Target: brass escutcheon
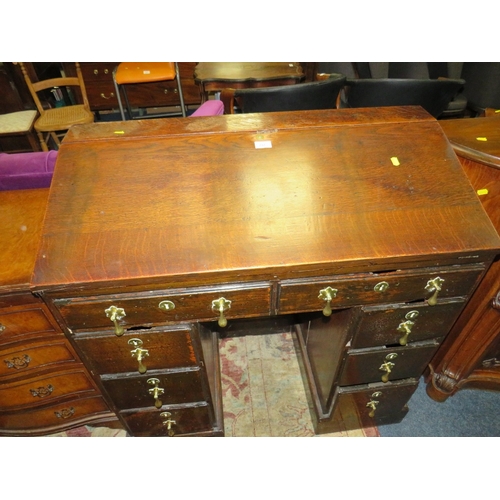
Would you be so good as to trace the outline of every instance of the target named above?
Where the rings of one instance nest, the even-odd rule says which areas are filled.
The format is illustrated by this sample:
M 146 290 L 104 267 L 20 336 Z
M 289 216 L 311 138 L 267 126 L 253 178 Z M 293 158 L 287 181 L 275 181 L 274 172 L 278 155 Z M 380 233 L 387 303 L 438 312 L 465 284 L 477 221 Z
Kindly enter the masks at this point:
M 318 298 L 324 300 L 326 304 L 322 312 L 324 316 L 331 316 L 332 313 L 331 302 L 337 296 L 338 290 L 329 286 L 325 288 L 320 290 Z
M 175 309 L 175 305 L 172 301 L 168 300 L 164 300 L 160 302 L 158 306 L 161 310 L 165 311 L 169 311 Z
M 389 283 L 385 282 L 387 281 L 383 281 L 378 283 L 374 286 L 374 291 L 379 292 L 385 292 L 389 287 Z

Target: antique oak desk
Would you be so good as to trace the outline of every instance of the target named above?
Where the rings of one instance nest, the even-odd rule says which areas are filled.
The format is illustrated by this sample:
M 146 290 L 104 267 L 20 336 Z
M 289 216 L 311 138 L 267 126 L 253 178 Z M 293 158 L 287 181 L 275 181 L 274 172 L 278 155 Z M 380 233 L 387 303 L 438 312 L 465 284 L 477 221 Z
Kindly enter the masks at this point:
M 263 87 L 294 84 L 301 82 L 305 77 L 302 67 L 297 63 L 292 63 L 280 62 L 276 63 L 252 62 L 199 62 L 194 69 L 194 78 L 196 83 L 198 83 L 203 102 L 207 99 L 209 92 L 218 92 L 225 88 L 232 88 L 237 89 L 244 88 Z
M 134 436 L 223 435 L 218 346 L 219 333 L 253 332 L 285 323 L 297 334 L 316 432 L 321 433 L 362 425 L 372 426 L 402 420 L 408 409 L 406 404 L 430 360 L 500 248 L 500 239 L 476 196 L 437 121 L 417 107 L 259 114 L 95 124 L 71 128 L 60 149 L 32 282 L 32 290 L 45 301 L 124 427 Z
M 430 364 L 431 374 L 427 388 L 428 395 L 441 402 L 461 388 L 475 388 L 500 390 L 500 257 L 497 257 L 455 325 L 446 341 L 436 354 Z M 493 117 L 443 121 L 442 126 L 466 173 L 496 229 L 500 232 L 500 116 Z

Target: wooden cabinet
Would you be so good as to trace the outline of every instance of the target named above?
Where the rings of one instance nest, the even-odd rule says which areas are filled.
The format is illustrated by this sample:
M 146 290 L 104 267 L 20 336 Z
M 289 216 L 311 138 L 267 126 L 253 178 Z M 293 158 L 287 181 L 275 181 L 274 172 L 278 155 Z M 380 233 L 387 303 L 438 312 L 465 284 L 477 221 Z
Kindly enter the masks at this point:
M 427 393 L 435 400 L 442 402 L 462 388 L 473 388 L 495 390 L 500 390 L 500 256 L 498 256 L 482 280 L 445 341 L 432 360 L 428 377 Z M 449 120 L 442 122 L 442 126 L 452 145 L 466 174 L 497 231 L 500 231 L 500 119 L 496 117 L 460 120 Z
M 200 118 L 195 125 L 179 118 L 122 124 L 119 136 L 109 122 L 73 127 L 68 133 L 59 152 L 31 289 L 43 298 L 124 427 L 135 436 L 221 435 L 223 427 L 217 332 L 251 334 L 259 324 L 287 323 L 296 331 L 317 433 L 358 425 L 372 426 L 399 421 L 408 411 L 407 403 L 430 360 L 500 249 L 500 238 L 482 208 L 437 121 L 417 107 L 258 114 L 250 118 L 234 115 Z
M 48 189 L 0 192 L 0 210 L 2 214 L 0 225 L 3 241 L 1 253 L 2 261 L 0 288 L 0 435 L 34 435 L 60 431 L 86 423 L 105 422 L 112 425 L 116 418 L 102 397 L 98 388 L 43 301 L 32 294 L 29 289 L 29 280 L 33 267 L 48 195 Z
M 119 63 L 114 62 L 80 63 L 90 106 L 93 111 L 100 111 L 119 108 L 112 76 L 113 71 Z M 176 81 L 171 81 L 127 86 L 127 94 L 132 107 L 159 107 L 179 105 L 180 101 L 177 92 Z M 201 99 L 199 87 L 194 81 L 194 70 L 196 63 L 179 63 L 179 65 L 185 105 L 197 105 L 201 103 Z

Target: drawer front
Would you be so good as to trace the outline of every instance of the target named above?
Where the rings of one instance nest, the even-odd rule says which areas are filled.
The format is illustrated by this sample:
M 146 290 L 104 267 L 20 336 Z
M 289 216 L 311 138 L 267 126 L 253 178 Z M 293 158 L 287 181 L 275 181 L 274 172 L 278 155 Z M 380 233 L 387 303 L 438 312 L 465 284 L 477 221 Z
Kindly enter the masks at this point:
M 199 370 L 194 370 L 148 375 L 137 377 L 121 377 L 117 378 L 107 377 L 102 378 L 103 385 L 116 407 L 120 409 L 150 407 L 178 404 L 193 403 L 206 400 L 202 387 L 201 374 Z M 157 386 L 161 391 L 155 400 L 154 391 Z
M 75 341 L 83 358 L 92 371 L 101 374 L 108 374 L 128 372 L 138 373 L 139 369 L 138 353 L 136 349 L 146 350 L 147 354 L 143 353 L 141 363 L 146 370 L 157 370 L 184 367 L 193 367 L 198 365 L 199 361 L 195 347 L 196 340 L 193 336 L 198 334 L 191 325 L 177 325 L 170 328 L 161 330 L 128 332 L 118 338 L 114 333 L 106 332 L 90 336 L 80 335 L 75 335 Z
M 417 378 L 421 375 L 439 344 L 433 340 L 424 343 L 414 344 L 403 347 L 349 351 L 341 375 L 339 385 L 344 386 L 388 381 L 413 377 Z
M 428 282 L 436 278 L 440 278 L 444 280 L 438 293 L 438 298 L 443 298 L 459 296 L 468 296 L 476 283 L 484 268 L 480 266 L 468 266 L 463 269 L 449 268 L 416 273 L 412 272 L 401 271 L 374 276 L 368 275 L 346 279 L 335 277 L 328 279 L 314 281 L 300 280 L 283 281 L 280 286 L 279 297 L 279 314 L 322 310 L 327 303 L 320 295 L 321 291 L 330 287 L 337 291 L 330 303 L 332 309 L 350 307 L 355 305 L 374 304 L 393 302 L 410 302 L 428 300 L 434 295 L 434 291 L 425 290 Z
M 161 409 L 121 412 L 120 415 L 134 436 L 144 436 L 159 437 L 172 435 L 177 436 L 205 433 L 213 433 L 214 429 L 209 406 L 204 404 L 185 407 L 171 407 L 165 406 Z M 168 419 L 176 423 L 170 423 L 170 431 L 168 428 Z M 168 412 L 170 416 L 164 414 Z
M 442 337 L 446 335 L 458 316 L 464 304 L 463 299 L 448 300 L 444 299 L 432 307 L 425 303 L 415 304 L 394 304 L 381 306 L 365 307 L 361 308 L 360 319 L 357 325 L 351 345 L 352 348 L 360 348 L 390 345 L 405 345 L 409 343 Z
M 70 395 L 81 395 L 95 392 L 94 386 L 82 368 L 81 370 L 77 370 L 62 372 L 55 374 L 36 377 L 26 380 L 3 384 L 0 387 L 0 409 L 5 410 L 37 406 L 59 398 Z
M 55 404 L 41 408 L 31 409 L 25 409 L 21 412 L 5 413 L 0 412 L 0 435 L 17 434 L 24 434 L 45 429 L 51 429 L 55 432 L 61 427 L 66 427 L 77 422 L 86 421 L 93 416 L 96 417 L 110 415 L 110 411 L 103 399 L 99 396 L 82 399 L 77 399 L 68 402 Z
M 37 304 L 30 307 L 22 306 L 0 309 L 0 346 L 16 340 L 16 337 L 29 334 L 48 333 L 59 331 L 55 325 L 49 319 L 48 314 L 43 306 Z
M 400 422 L 408 412 L 407 403 L 418 386 L 418 380 L 411 383 L 401 383 L 373 384 L 356 388 L 339 388 L 335 397 L 332 421 L 337 431 L 358 429 L 361 422 L 361 427 L 369 427 Z
M 56 365 L 78 362 L 63 338 L 56 340 L 32 342 L 24 344 L 15 348 L 7 349 L 0 352 L 0 377 L 22 375 L 27 374 L 34 370 L 53 368 Z
M 59 310 L 69 328 L 74 331 L 109 328 L 115 328 L 113 321 L 107 316 L 106 311 L 112 306 L 124 311 L 116 322 L 125 329 L 140 326 L 149 326 L 173 322 L 188 321 L 215 321 L 220 317 L 220 313 L 212 309 L 212 302 L 223 298 L 231 302 L 229 308 L 223 313 L 229 322 L 231 318 L 269 316 L 270 309 L 271 285 L 265 284 L 250 284 L 243 287 L 225 286 L 209 288 L 199 288 L 176 290 L 169 290 L 132 294 L 100 296 L 93 300 L 89 300 L 81 298 L 55 300 L 54 303 Z M 164 308 L 159 304 L 165 304 Z

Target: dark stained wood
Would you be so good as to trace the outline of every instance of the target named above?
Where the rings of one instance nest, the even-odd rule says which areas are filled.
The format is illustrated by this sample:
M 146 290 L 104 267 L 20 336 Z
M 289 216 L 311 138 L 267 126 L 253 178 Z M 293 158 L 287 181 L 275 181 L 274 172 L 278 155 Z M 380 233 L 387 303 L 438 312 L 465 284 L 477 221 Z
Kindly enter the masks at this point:
M 432 360 L 427 389 L 428 394 L 437 401 L 443 401 L 462 388 L 473 388 L 495 390 L 500 390 L 500 312 L 496 301 L 500 290 L 500 257 L 497 257 L 461 315 L 448 337 Z M 484 118 L 443 121 L 441 124 L 459 158 L 465 172 L 475 190 L 479 195 L 479 199 L 497 230 L 500 231 L 500 115 L 489 118 Z

